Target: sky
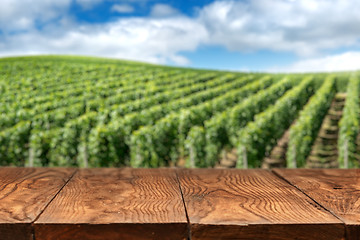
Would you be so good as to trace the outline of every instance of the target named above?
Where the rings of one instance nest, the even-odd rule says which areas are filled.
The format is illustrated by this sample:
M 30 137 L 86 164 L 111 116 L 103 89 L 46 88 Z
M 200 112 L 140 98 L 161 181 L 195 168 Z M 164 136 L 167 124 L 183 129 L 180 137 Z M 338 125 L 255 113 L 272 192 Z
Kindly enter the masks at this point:
M 292 72 L 341 71 L 360 69 L 360 0 L 222 0 L 218 1 L 202 0 L 172 0 L 168 1 L 158 0 L 1 0 L 0 17 L 0 57 L 45 54 L 62 54 L 95 56 L 134 60 L 159 64 L 199 68 L 239 71 Z

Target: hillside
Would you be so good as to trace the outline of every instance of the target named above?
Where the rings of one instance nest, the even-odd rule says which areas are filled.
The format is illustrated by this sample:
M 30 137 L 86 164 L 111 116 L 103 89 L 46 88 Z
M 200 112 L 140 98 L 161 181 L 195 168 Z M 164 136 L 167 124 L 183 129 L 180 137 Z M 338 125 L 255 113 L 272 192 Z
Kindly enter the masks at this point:
M 279 166 L 296 167 L 357 167 L 359 162 L 357 152 L 359 138 L 359 74 L 354 72 L 326 74 L 275 74 L 227 72 L 169 67 L 126 61 L 85 57 L 44 56 L 40 57 L 20 57 L 0 59 L 0 96 L 1 100 L 0 131 L 0 165 L 27 166 L 78 166 L 83 167 L 116 166 L 148 167 L 171 166 L 204 167 L 229 167 L 250 168 Z M 340 94 L 343 98 L 340 110 L 334 102 Z M 325 156 L 331 150 L 331 165 Z

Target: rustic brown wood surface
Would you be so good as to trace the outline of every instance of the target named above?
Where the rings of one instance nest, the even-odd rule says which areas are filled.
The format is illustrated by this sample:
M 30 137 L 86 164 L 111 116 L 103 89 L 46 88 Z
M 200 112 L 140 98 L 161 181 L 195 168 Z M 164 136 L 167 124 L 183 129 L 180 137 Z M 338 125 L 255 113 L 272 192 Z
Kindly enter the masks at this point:
M 343 169 L 277 169 L 273 171 L 282 177 L 298 188 L 302 191 L 342 220 L 347 226 L 347 239 L 360 239 L 360 170 L 356 169 L 347 170 Z
M 261 170 L 211 169 L 91 169 L 39 168 L 0 168 L 0 240 L 81 239 L 188 239 L 259 239 L 360 239 L 360 170 L 318 169 L 276 169 L 272 171 Z
M 32 234 L 32 229 L 31 224 L 39 215 L 70 178 L 76 170 L 74 169 L 56 168 L 15 168 L 8 167 L 4 168 L 0 168 L 0 239 L 2 240 L 33 239 Z
M 291 185 L 266 170 L 195 169 L 178 171 L 179 178 L 190 223 L 192 240 L 199 239 L 323 239 L 343 239 L 345 230 L 342 222 Z
M 55 198 L 34 224 L 35 232 L 35 239 L 123 239 L 186 239 L 188 234 L 186 214 L 175 171 L 171 169 L 126 169 L 83 169 L 78 171 L 71 180 Z

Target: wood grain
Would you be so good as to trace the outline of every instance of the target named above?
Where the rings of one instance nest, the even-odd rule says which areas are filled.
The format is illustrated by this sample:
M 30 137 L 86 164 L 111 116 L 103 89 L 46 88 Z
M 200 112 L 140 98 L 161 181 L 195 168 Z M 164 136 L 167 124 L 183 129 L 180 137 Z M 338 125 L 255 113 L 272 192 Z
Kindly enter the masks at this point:
M 191 239 L 319 239 L 344 239 L 344 229 L 343 223 L 292 186 L 268 171 L 264 170 L 249 170 L 198 169 L 194 170 L 179 170 L 178 174 L 191 227 Z
M 275 169 L 274 172 L 284 178 L 334 214 L 346 224 L 347 239 L 360 239 L 360 169 L 279 169 Z
M 126 168 L 124 169 L 80 169 L 72 179 L 57 196 L 34 224 L 36 240 L 48 239 L 166 239 L 187 239 L 187 220 L 181 194 L 174 169 L 132 169 Z
M 16 168 L 7 167 L 3 168 L 0 168 L 0 240 L 11 239 L 32 239 L 32 232 L 31 224 L 45 208 L 46 206 L 66 183 L 76 170 L 72 169 L 40 168 Z

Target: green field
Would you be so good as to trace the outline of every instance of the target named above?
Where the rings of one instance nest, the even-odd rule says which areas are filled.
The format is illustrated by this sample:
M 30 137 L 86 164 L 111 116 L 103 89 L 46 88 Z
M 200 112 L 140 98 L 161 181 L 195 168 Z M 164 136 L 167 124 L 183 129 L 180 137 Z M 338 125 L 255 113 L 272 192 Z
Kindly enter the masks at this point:
M 111 166 L 152 167 L 170 166 L 209 167 L 220 166 L 223 161 L 232 161 L 237 168 L 255 168 L 264 166 L 264 162 L 276 158 L 275 149 L 281 148 L 283 153 L 278 159 L 283 166 L 294 167 L 307 167 L 311 158 L 319 162 L 318 167 L 327 166 L 326 152 L 331 152 L 331 167 L 358 167 L 359 117 L 359 74 L 355 72 L 304 74 L 273 74 L 228 72 L 167 67 L 135 62 L 95 58 L 55 56 L 0 58 L 0 94 L 1 99 L 0 132 L 0 165 L 23 166 L 56 166 L 107 167 Z M 318 142 L 321 137 L 321 129 L 325 129 L 330 140 L 323 146 Z M 334 118 L 331 124 L 326 124 L 324 119 L 335 109 L 339 119 Z M 345 100 L 341 109 L 336 109 L 336 98 L 341 95 Z

